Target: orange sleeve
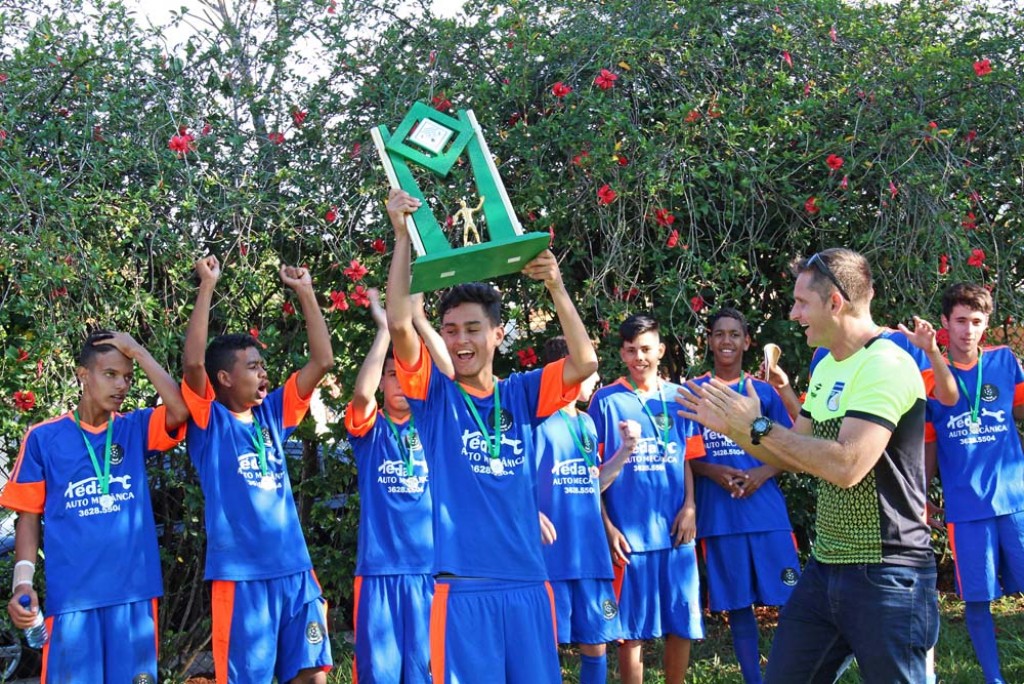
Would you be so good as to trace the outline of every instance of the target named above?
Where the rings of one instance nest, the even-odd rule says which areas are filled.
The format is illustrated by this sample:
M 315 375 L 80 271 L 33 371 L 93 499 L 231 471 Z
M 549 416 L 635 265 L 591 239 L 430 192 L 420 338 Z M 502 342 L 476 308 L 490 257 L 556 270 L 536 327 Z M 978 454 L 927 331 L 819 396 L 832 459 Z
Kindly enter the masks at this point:
M 344 417 L 344 424 L 349 434 L 355 437 L 362 437 L 372 429 L 376 422 L 378 412 L 375 410 L 364 416 L 358 414 L 352 402 L 350 402 L 346 409 Z
M 922 380 L 923 380 L 925 388 L 925 393 L 926 397 L 934 397 L 933 393 L 935 386 L 934 373 L 933 369 L 929 368 L 921 371 Z
M 568 386 L 563 384 L 563 368 L 568 359 L 564 358 L 546 365 L 542 371 L 536 418 L 544 418 L 551 415 L 561 408 L 569 405 L 578 397 L 580 389 L 580 383 Z
M 425 344 L 420 339 L 420 353 L 417 367 L 406 366 L 396 355 L 395 362 L 396 376 L 405 396 L 412 399 L 423 400 L 427 398 L 428 391 L 433 365 L 428 351 Z
M 0 506 L 13 510 L 21 512 L 43 514 L 46 492 L 45 480 L 37 482 L 19 482 L 18 477 L 31 431 L 31 429 L 22 442 L 19 453 L 9 479 L 0 494 Z
M 1015 407 L 1024 404 L 1024 383 L 1020 383 L 1016 385 L 1014 393 L 1013 406 Z
M 202 429 L 206 429 L 209 424 L 212 403 L 215 399 L 215 394 L 209 379 L 205 378 L 204 387 L 197 392 L 188 385 L 187 381 L 183 381 L 181 386 L 183 398 L 190 412 L 192 420 Z
M 699 458 L 706 456 L 706 450 L 702 434 L 696 434 L 686 439 L 685 448 L 685 459 L 688 460 Z
M 925 422 L 925 428 L 924 439 L 925 443 L 931 443 L 937 441 L 937 434 L 935 429 L 933 423 L 929 422 Z
M 283 392 L 283 427 L 287 429 L 299 425 L 308 411 L 309 405 L 312 397 L 312 393 L 306 397 L 301 397 L 297 385 L 297 372 L 291 375 L 285 384 Z
M 154 409 L 149 420 L 148 430 L 147 449 L 151 451 L 166 451 L 175 447 L 185 438 L 186 430 L 186 425 L 182 424 L 172 433 L 166 430 L 166 416 L 167 410 L 165 405 L 160 405 Z

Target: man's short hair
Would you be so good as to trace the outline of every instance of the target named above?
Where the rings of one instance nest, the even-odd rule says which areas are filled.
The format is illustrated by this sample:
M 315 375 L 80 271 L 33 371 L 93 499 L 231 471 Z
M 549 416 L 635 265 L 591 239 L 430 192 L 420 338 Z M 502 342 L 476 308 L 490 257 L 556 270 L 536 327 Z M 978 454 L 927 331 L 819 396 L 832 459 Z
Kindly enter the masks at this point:
M 707 334 L 712 334 L 716 323 L 723 318 L 730 318 L 739 322 L 744 335 L 749 335 L 749 328 L 747 320 L 743 314 L 735 308 L 729 307 L 723 307 L 717 311 L 708 319 L 707 328 Z
M 440 321 L 443 323 L 446 312 L 464 303 L 476 303 L 482 306 L 488 319 L 494 327 L 501 326 L 501 311 L 502 295 L 497 289 L 490 285 L 478 282 L 473 282 L 454 286 L 445 293 L 440 302 L 438 308 Z
M 830 248 L 821 251 L 807 258 L 798 258 L 791 263 L 790 270 L 795 278 L 806 272 L 811 274 L 810 287 L 824 299 L 828 298 L 834 289 L 838 291 L 842 297 L 855 307 L 868 304 L 873 295 L 873 282 L 871 269 L 865 257 L 856 251 L 844 248 Z
M 113 336 L 113 332 L 102 329 L 98 329 L 89 333 L 82 346 L 77 357 L 77 365 L 86 368 L 90 368 L 96 357 L 101 354 L 116 350 L 117 348 L 110 344 L 103 343 L 102 340 L 108 339 Z
M 640 335 L 649 332 L 654 332 L 660 335 L 660 326 L 657 320 L 648 314 L 640 313 L 629 317 L 619 326 L 619 334 L 622 344 L 635 340 Z
M 557 336 L 550 339 L 545 343 L 542 351 L 544 363 L 548 364 L 569 356 L 569 349 L 567 341 L 564 336 Z
M 983 286 L 972 283 L 960 282 L 949 286 L 944 292 L 941 299 L 942 314 L 946 317 L 950 317 L 955 306 L 962 305 L 973 311 L 981 312 L 988 316 L 993 312 L 993 299 L 990 291 Z
M 220 387 L 217 377 L 218 373 L 222 370 L 230 371 L 236 360 L 236 353 L 252 347 L 258 347 L 259 343 L 252 335 L 245 333 L 234 333 L 218 336 L 209 343 L 205 353 L 205 364 L 208 376 L 215 391 L 219 391 Z

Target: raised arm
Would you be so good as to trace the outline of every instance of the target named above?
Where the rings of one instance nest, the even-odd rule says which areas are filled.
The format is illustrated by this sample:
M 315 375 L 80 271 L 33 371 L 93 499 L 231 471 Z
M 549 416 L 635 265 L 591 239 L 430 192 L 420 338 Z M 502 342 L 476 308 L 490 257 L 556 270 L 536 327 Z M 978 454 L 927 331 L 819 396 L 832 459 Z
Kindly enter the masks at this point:
M 417 366 L 420 359 L 420 342 L 413 322 L 414 306 L 410 296 L 412 248 L 412 241 L 406 225 L 407 215 L 414 213 L 420 206 L 420 202 L 401 189 L 391 189 L 387 206 L 388 214 L 395 232 L 395 246 L 389 271 L 386 308 L 389 327 L 396 359 L 407 367 Z
M 937 343 L 937 332 L 929 322 L 914 315 L 915 329 L 912 331 L 902 324 L 898 324 L 898 328 L 908 339 L 913 345 L 926 353 L 932 368 L 934 384 L 932 395 L 942 404 L 946 406 L 952 406 L 956 404 L 959 398 L 959 391 L 955 380 Z
M 413 318 L 414 327 L 419 336 L 423 341 L 434 364 L 444 375 L 450 378 L 454 378 L 454 366 L 449 353 L 443 339 L 430 322 L 426 315 L 424 307 L 424 297 L 422 293 L 412 295 L 414 309 Z
M 355 381 L 352 405 L 359 415 L 364 417 L 376 410 L 376 392 L 381 380 L 383 368 L 390 339 L 387 324 L 386 313 L 381 305 L 379 289 L 371 288 L 369 294 L 371 314 L 377 328 L 373 342 L 369 351 L 365 357 Z
M 195 269 L 200 281 L 196 302 L 190 319 L 186 334 L 183 357 L 183 371 L 185 381 L 192 390 L 201 393 L 206 386 L 207 378 L 205 366 L 205 354 L 208 336 L 209 313 L 211 308 L 214 289 L 221 274 L 221 267 L 217 258 L 211 255 L 203 258 L 196 262 Z
M 183 398 L 179 384 L 172 377 L 154 358 L 145 348 L 126 333 L 116 332 L 107 337 L 95 338 L 93 344 L 108 344 L 113 346 L 125 356 L 135 362 L 146 375 L 162 399 L 167 411 L 165 425 L 168 432 L 173 432 L 189 419 L 189 410 Z
M 522 272 L 532 279 L 543 281 L 552 298 L 562 331 L 567 343 L 569 353 L 563 369 L 563 384 L 569 386 L 578 384 L 598 370 L 597 356 L 585 327 L 563 283 L 557 260 L 550 250 L 545 250 L 526 265 Z
M 311 395 L 322 378 L 334 366 L 334 358 L 329 332 L 314 291 L 310 274 L 306 268 L 281 265 L 280 276 L 283 283 L 294 291 L 299 300 L 306 326 L 309 354 L 308 362 L 299 370 L 297 377 L 297 388 L 300 395 L 304 397 Z

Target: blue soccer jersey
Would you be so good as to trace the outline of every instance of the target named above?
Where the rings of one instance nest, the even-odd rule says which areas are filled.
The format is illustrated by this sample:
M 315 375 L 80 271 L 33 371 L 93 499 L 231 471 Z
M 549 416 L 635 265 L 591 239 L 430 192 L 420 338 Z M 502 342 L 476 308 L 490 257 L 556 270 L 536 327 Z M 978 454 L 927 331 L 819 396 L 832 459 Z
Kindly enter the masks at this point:
M 506 580 L 541 581 L 548 579 L 542 555 L 535 488 L 535 429 L 545 417 L 574 400 L 580 386 L 565 386 L 562 381 L 563 360 L 548 365 L 542 370 L 512 374 L 498 383 L 500 447 L 498 458 L 489 457 L 489 436 L 494 434 L 495 394 L 463 386 L 448 378 L 434 366 L 425 347 L 421 346 L 419 368 L 407 368 L 396 358 L 396 372 L 420 434 L 430 468 L 434 511 L 435 573 Z M 487 432 L 482 431 L 466 402 L 471 401 Z
M 597 470 L 599 460 L 596 430 L 592 419 L 585 412 L 571 416 L 563 409 L 548 417 L 537 430 L 537 492 L 540 509 L 552 522 L 557 532 L 557 541 L 542 548 L 550 580 L 593 579 L 613 579 L 613 572 L 601 515 L 600 485 Z
M 33 426 L 26 435 L 9 481 L 0 495 L 0 505 L 16 511 L 42 514 L 46 585 L 46 614 L 53 615 L 151 599 L 162 595 L 161 567 L 145 465 L 145 455 L 174 447 L 185 436 L 183 431 L 168 436 L 166 429 L 166 409 L 161 407 L 114 415 L 111 431 L 109 485 L 105 495 L 83 438 L 88 438 L 102 470 L 105 466 L 107 423 L 96 427 L 82 423 L 80 431 L 73 414 L 66 414 Z
M 978 362 L 969 367 L 952 363 L 951 368 L 960 389 L 958 403 L 948 408 L 929 395 L 927 407 L 926 441 L 937 442 L 938 463 L 946 505 L 946 520 L 953 523 L 979 520 L 1024 511 L 1024 454 L 1014 420 L 1013 408 L 1024 403 L 1024 372 L 1019 361 L 1007 346 L 983 348 Z
M 308 411 L 309 397 L 299 397 L 294 373 L 284 386 L 270 393 L 261 404 L 252 409 L 253 422 L 245 421 L 216 400 L 209 380 L 199 394 L 183 382 L 182 391 L 191 413 L 187 431 L 188 450 L 204 492 L 207 546 L 205 579 L 242 581 L 277 578 L 310 570 L 312 566 L 292 494 L 283 444 Z M 256 429 L 261 430 L 265 453 L 265 471 L 258 453 Z
M 634 420 L 641 426 L 641 437 L 618 477 L 604 492 L 604 501 L 609 519 L 625 536 L 634 553 L 672 548 L 671 526 L 686 497 L 684 458 L 703 454 L 700 437 L 693 423 L 678 416 L 675 400 L 678 385 L 660 380 L 658 390 L 645 393 L 634 391 L 624 377 L 598 390 L 592 399 L 588 412 L 594 421 L 602 454 L 614 454 L 620 445 L 619 421 Z
M 770 478 L 756 491 L 748 497 L 737 499 L 711 479 L 706 477 L 696 477 L 695 482 L 697 509 L 697 536 L 701 538 L 715 536 L 792 529 L 787 512 L 785 500 L 776 478 Z M 707 463 L 748 470 L 764 464 L 746 452 L 728 437 L 702 427 L 701 435 Z M 768 383 L 746 376 L 743 382 L 752 382 L 760 400 L 762 414 L 785 427 L 792 427 L 792 422 L 777 391 Z M 710 381 L 712 374 L 706 374 L 695 379 L 696 384 L 702 385 Z M 729 386 L 741 393 L 747 393 L 737 381 Z
M 419 434 L 409 420 L 389 423 L 383 412 L 377 410 L 364 418 L 357 415 L 351 403 L 345 415 L 345 425 L 351 436 L 351 442 L 357 466 L 360 507 L 359 540 L 355 575 L 428 574 L 433 566 L 433 539 L 431 493 L 428 477 L 428 468 Z

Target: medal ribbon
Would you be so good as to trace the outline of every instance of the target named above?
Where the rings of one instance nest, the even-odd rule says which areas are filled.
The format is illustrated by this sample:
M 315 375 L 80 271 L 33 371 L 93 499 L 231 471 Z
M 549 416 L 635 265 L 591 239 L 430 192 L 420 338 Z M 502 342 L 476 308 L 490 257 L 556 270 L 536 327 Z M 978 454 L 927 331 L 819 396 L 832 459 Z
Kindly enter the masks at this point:
M 574 430 L 567 413 L 564 409 L 559 409 L 558 413 L 562 418 L 569 432 L 578 451 L 584 459 L 588 467 L 595 467 L 595 462 L 591 457 L 589 453 L 584 447 L 582 441 L 582 437 L 584 429 L 584 424 L 581 417 L 577 415 L 577 430 Z
M 82 428 L 78 412 L 76 410 L 73 415 L 90 457 L 93 468 L 99 484 L 101 494 L 107 494 L 109 489 L 111 452 L 112 444 L 112 431 L 115 414 L 111 413 L 108 419 L 105 442 L 104 457 L 104 465 L 102 470 L 101 470 L 97 457 L 85 431 Z
M 665 400 L 663 383 L 658 379 L 658 390 L 666 423 L 665 427 L 659 429 L 658 425 L 645 400 L 640 395 L 640 391 L 637 386 L 633 384 L 632 380 L 627 378 L 628 385 L 633 389 L 634 395 L 638 400 L 651 422 L 656 432 L 660 434 L 659 443 L 659 447 L 662 454 L 667 453 L 667 447 L 670 423 L 668 419 L 667 405 Z
M 979 349 L 978 361 L 977 365 L 978 371 L 977 385 L 973 404 L 968 403 L 971 413 L 971 420 L 974 425 L 978 425 L 980 411 L 982 380 L 982 359 L 983 351 Z M 954 368 L 953 371 L 964 397 L 968 397 L 968 392 L 965 384 L 961 376 Z
M 268 470 L 266 451 L 266 446 L 263 437 L 262 428 L 254 412 L 252 415 L 252 423 L 255 428 L 255 433 L 250 433 L 250 438 L 255 449 L 259 457 L 260 467 L 262 476 L 267 476 Z
M 411 450 L 406 448 L 405 444 L 400 436 L 396 425 L 390 417 L 387 411 L 383 411 L 384 416 L 397 443 L 406 471 L 406 477 L 413 477 L 413 460 L 411 454 Z M 408 432 L 415 434 L 414 418 L 410 413 Z
M 468 394 L 460 384 L 456 384 L 477 425 L 487 442 L 490 459 L 496 459 L 500 457 L 501 443 L 500 415 L 501 408 L 498 382 L 495 378 L 493 391 L 494 399 L 494 434 L 489 432 L 476 407 Z

